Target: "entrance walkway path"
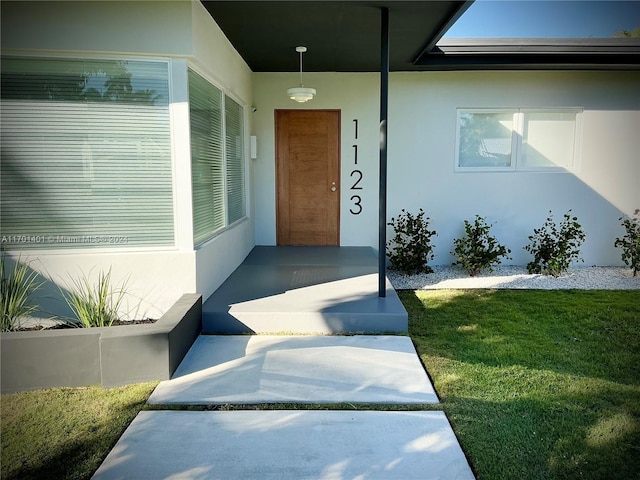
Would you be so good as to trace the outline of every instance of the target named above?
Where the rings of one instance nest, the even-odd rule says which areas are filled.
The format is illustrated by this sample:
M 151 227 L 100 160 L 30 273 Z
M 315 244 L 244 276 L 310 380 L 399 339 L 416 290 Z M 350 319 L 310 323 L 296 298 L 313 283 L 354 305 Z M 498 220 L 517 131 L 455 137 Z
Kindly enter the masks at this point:
M 283 403 L 382 403 L 391 404 L 438 403 L 437 396 L 417 356 L 410 338 L 402 336 L 200 336 L 170 381 L 162 382 L 150 397 L 149 404 L 176 404 L 191 405 Z
M 128 428 L 95 474 L 95 480 L 150 479 L 228 480 L 375 479 L 405 480 L 416 479 L 472 480 L 474 476 L 444 412 L 436 411 L 438 398 L 409 337 L 390 335 L 319 336 L 315 335 L 202 335 L 196 341 L 171 379 L 160 383 L 149 399 L 149 408 L 141 412 Z M 318 249 L 261 250 L 257 254 L 285 255 L 279 262 L 265 262 L 254 254 L 249 260 L 273 272 L 281 264 L 297 263 L 284 277 L 288 286 L 292 275 L 313 278 L 308 284 L 318 285 L 318 266 L 309 261 L 309 254 L 327 256 Z M 363 251 L 338 249 L 331 252 L 336 263 L 361 263 Z M 353 289 L 331 287 L 334 305 L 353 298 Z M 246 265 L 246 271 L 230 280 L 234 288 L 221 288 L 222 293 L 237 291 L 238 278 L 250 279 L 255 265 Z M 215 301 L 228 313 L 231 302 L 218 295 Z M 339 276 L 351 278 L 364 272 L 348 269 Z M 361 304 L 368 309 L 377 302 L 373 296 Z M 282 288 L 278 285 L 268 295 L 278 295 Z M 324 281 L 335 285 L 336 278 L 333 274 Z M 290 313 L 300 311 L 300 304 L 293 304 Z M 344 310 L 346 319 L 355 310 Z M 390 297 L 394 303 L 397 298 L 392 290 Z M 302 252 L 303 262 L 295 259 Z M 311 325 L 320 325 L 311 318 Z
M 377 479 L 409 480 L 414 479 L 464 480 L 474 478 L 443 412 L 317 411 L 271 410 L 266 411 L 195 412 L 191 411 L 144 411 L 139 414 L 95 475 L 95 479 L 186 479 L 199 480 L 222 479 L 228 480 Z
M 168 408 L 141 412 L 123 435 L 95 475 L 94 479 L 228 479 L 284 480 L 313 479 L 474 479 L 471 470 L 444 413 L 440 411 L 384 411 L 384 405 L 410 405 L 414 408 L 439 402 L 431 383 L 418 358 L 410 338 L 400 336 L 200 336 L 171 380 L 161 382 L 148 401 L 155 408 Z M 315 410 L 224 410 L 226 404 L 266 404 L 283 405 L 314 404 Z M 175 411 L 176 405 L 217 405 L 220 410 Z M 328 410 L 321 404 L 338 404 L 339 410 Z

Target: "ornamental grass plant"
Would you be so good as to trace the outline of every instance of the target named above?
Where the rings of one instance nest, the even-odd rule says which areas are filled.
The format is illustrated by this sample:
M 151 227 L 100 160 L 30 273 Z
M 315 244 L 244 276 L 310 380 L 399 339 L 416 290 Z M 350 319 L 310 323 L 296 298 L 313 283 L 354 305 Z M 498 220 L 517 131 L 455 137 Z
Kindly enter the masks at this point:
M 75 315 L 80 326 L 87 328 L 94 327 L 108 327 L 122 318 L 120 312 L 126 293 L 126 279 L 120 285 L 114 286 L 111 279 L 111 268 L 107 272 L 99 271 L 96 283 L 92 283 L 86 275 L 76 279 L 72 279 L 68 291 L 60 290 L 66 302 Z
M 21 319 L 30 315 L 38 309 L 38 305 L 33 300 L 34 295 L 43 283 L 38 280 L 38 274 L 29 268 L 28 264 L 24 263 L 18 258 L 12 268 L 7 265 L 6 251 L 3 250 L 0 255 L 0 300 L 1 310 L 0 331 L 5 332 L 14 331 L 20 329 L 21 325 Z

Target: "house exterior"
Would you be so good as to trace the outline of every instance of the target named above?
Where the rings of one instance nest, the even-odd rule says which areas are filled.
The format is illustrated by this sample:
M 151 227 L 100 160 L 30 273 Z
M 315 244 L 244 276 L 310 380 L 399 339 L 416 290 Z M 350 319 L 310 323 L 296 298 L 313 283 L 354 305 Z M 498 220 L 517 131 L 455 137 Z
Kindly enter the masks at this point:
M 113 279 L 127 278 L 131 299 L 146 316 L 160 316 L 184 293 L 212 294 L 256 245 L 283 244 L 278 220 L 281 173 L 275 152 L 283 152 L 277 132 L 284 129 L 277 112 L 314 110 L 336 112 L 338 120 L 332 145 L 337 149 L 338 173 L 335 183 L 338 246 L 378 246 L 378 183 L 380 74 L 373 71 L 304 71 L 304 82 L 319 92 L 310 103 L 298 104 L 287 98 L 286 89 L 299 83 L 299 72 L 253 71 L 201 2 L 11 2 L 2 2 L 2 246 L 53 282 L 64 289 L 70 277 L 111 269 Z M 391 72 L 389 87 L 387 217 L 424 208 L 436 232 L 434 264 L 450 264 L 453 239 L 463 235 L 463 220 L 484 215 L 500 241 L 512 249 L 512 264 L 526 264 L 529 255 L 522 249 L 534 228 L 541 226 L 551 209 L 558 220 L 569 208 L 578 217 L 588 237 L 581 251 L 586 265 L 622 265 L 613 241 L 623 233 L 618 218 L 640 207 L 640 72 L 635 64 L 614 69 L 461 69 L 451 68 Z M 42 309 L 57 309 L 53 302 Z

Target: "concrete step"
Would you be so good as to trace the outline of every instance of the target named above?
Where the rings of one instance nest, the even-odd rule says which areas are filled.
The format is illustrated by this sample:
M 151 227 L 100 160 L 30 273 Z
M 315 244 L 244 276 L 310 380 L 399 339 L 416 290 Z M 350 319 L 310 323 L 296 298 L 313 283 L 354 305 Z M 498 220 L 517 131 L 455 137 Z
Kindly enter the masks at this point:
M 386 297 L 380 299 L 378 291 L 377 258 L 370 247 L 256 247 L 245 261 L 203 305 L 203 332 L 212 334 L 267 333 L 313 333 L 326 334 L 349 333 L 403 333 L 408 331 L 408 316 L 390 282 L 386 281 Z
M 310 333 L 323 334 L 354 333 L 404 333 L 408 331 L 408 316 L 395 291 L 387 281 L 386 298 L 379 298 L 377 292 L 377 274 L 366 274 L 287 290 L 279 289 L 272 293 L 254 293 L 257 289 L 240 290 L 242 285 L 246 287 L 249 277 L 254 286 L 258 281 L 269 284 L 269 277 L 275 275 L 281 278 L 293 279 L 302 275 L 316 275 L 324 269 L 319 267 L 313 270 L 296 267 L 279 267 L 266 271 L 253 267 L 240 267 L 223 287 L 203 304 L 203 332 L 211 334 L 268 333 Z M 353 276 L 353 268 L 349 268 L 349 274 Z M 243 295 L 237 295 L 237 291 L 243 291 Z

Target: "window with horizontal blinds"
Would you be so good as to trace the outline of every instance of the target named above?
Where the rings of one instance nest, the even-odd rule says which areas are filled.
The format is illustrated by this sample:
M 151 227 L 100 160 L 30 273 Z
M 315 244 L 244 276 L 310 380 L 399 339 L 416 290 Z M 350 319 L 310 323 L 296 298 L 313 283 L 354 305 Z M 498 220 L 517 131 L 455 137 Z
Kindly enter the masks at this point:
M 226 159 L 227 202 L 228 222 L 230 224 L 244 217 L 245 213 L 244 150 L 243 123 L 243 110 L 241 106 L 228 96 L 225 96 L 225 131 L 226 147 L 225 151 Z
M 2 62 L 1 111 L 1 190 L 1 221 L 3 242 L 17 248 L 107 248 L 140 246 L 174 246 L 174 222 L 169 107 L 168 62 L 151 61 L 4 57 Z
M 225 222 L 223 140 L 222 92 L 195 72 L 189 70 L 188 74 L 189 82 L 189 99 L 191 138 L 192 187 L 193 205 L 194 243 L 199 244 L 209 238 L 225 226 Z

